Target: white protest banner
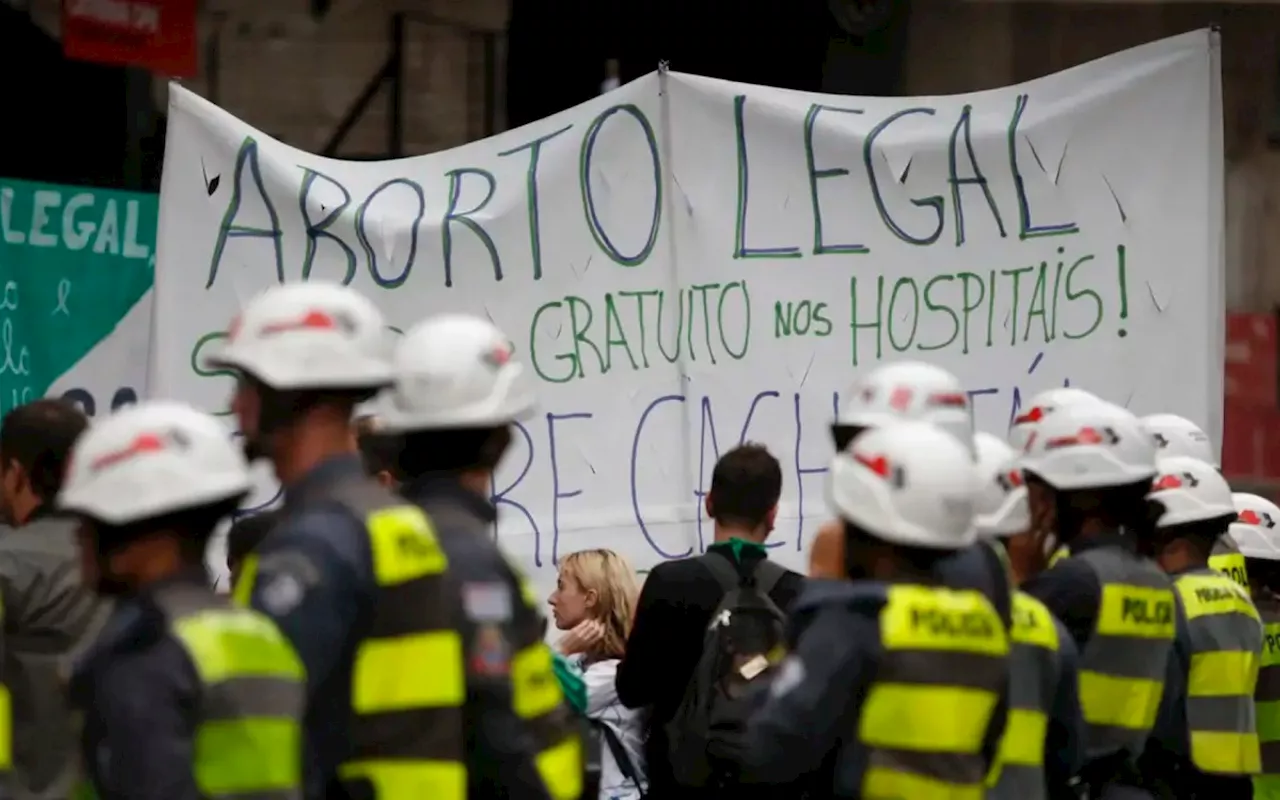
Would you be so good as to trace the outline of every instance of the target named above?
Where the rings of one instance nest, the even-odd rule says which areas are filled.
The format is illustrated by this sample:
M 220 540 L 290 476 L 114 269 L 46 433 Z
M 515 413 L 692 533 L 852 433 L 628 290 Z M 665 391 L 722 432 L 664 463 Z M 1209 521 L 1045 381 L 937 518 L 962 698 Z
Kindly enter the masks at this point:
M 1182 413 L 1218 434 L 1222 399 L 1222 157 L 1216 34 L 1204 31 L 1165 40 L 1019 86 L 967 95 L 905 98 L 834 97 L 744 85 L 674 73 L 651 75 L 546 120 L 450 151 L 397 161 L 348 163 L 314 156 L 282 144 L 178 86 L 173 89 L 161 205 L 155 361 L 156 392 L 225 413 L 233 383 L 199 365 L 245 298 L 273 283 L 318 278 L 347 281 L 376 300 L 399 329 L 435 311 L 464 311 L 489 316 L 503 328 L 540 384 L 543 412 L 523 424 L 494 487 L 502 544 L 547 588 L 559 556 L 584 547 L 616 547 L 641 567 L 697 552 L 711 540 L 711 524 L 699 510 L 718 454 L 746 439 L 766 443 L 784 466 L 784 500 L 772 542 L 784 563 L 801 563 L 806 537 L 826 518 L 823 474 L 831 454 L 828 427 L 840 395 L 859 371 L 898 357 L 927 359 L 955 371 L 971 390 L 980 427 L 1002 433 L 1022 396 L 1070 381 L 1142 412 Z

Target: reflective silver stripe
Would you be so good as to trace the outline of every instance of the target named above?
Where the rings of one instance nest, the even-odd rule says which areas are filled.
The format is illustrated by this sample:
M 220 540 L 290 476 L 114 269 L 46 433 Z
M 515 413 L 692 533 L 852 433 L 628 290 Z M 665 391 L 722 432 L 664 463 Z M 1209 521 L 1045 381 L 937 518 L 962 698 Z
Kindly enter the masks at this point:
M 1159 639 L 1098 634 L 1095 629 L 1081 655 L 1080 670 L 1108 676 L 1152 681 L 1163 685 L 1168 659 L 1173 646 L 1173 638 Z M 1087 550 L 1075 556 L 1093 569 L 1101 586 L 1118 585 L 1167 590 L 1173 594 L 1171 581 L 1154 563 L 1118 547 L 1100 547 Z M 1125 750 L 1135 757 L 1143 752 L 1150 731 L 1096 724 L 1086 722 L 1085 758 L 1093 760 Z
M 1053 706 L 1061 676 L 1061 660 L 1056 650 L 1018 640 L 1016 633 L 1011 639 L 1009 696 L 1009 709 L 1033 711 L 1049 718 Z M 1002 764 L 999 781 L 987 793 L 989 800 L 1045 800 L 1048 791 L 1042 762 L 1039 767 L 1022 764 Z M 1015 607 L 1023 599 L 1015 595 L 1014 599 Z M 1018 616 L 1015 609 L 1015 627 Z
M 1243 653 L 1260 654 L 1263 646 L 1263 629 L 1260 621 L 1242 611 L 1232 611 L 1226 613 L 1186 614 L 1193 664 L 1194 679 L 1194 656 L 1214 653 Z M 1256 723 L 1254 694 L 1243 695 L 1187 696 L 1186 707 L 1188 728 L 1194 732 L 1224 732 L 1251 735 L 1256 733 Z M 1244 591 L 1232 579 L 1208 568 L 1189 572 L 1175 580 L 1175 586 L 1188 577 L 1211 578 L 1227 591 L 1243 597 Z M 1192 747 L 1192 760 L 1196 762 L 1196 748 Z M 1186 599 L 1180 595 L 1180 602 L 1187 603 Z

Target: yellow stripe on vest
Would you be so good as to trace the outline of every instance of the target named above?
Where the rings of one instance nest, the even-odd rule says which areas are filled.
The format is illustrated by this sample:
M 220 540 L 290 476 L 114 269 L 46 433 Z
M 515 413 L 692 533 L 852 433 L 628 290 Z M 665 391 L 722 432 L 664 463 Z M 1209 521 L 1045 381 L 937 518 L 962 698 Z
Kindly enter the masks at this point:
M 986 788 L 980 784 L 961 786 L 953 783 L 934 780 L 924 776 L 877 767 L 869 767 L 864 777 L 861 797 L 865 800 L 938 800 L 982 800 L 986 795 Z
M 583 779 L 581 741 L 577 736 L 569 736 L 561 742 L 537 754 L 535 761 L 537 770 L 553 800 L 578 800 L 583 790 Z
M 419 507 L 406 505 L 388 508 L 373 512 L 367 518 L 366 523 L 370 537 L 374 575 L 378 586 L 393 586 L 425 576 L 443 573 L 447 566 L 447 559 L 437 540 L 434 530 L 425 513 Z
M 357 649 L 353 665 L 352 709 L 358 715 L 424 708 L 457 707 L 465 701 L 466 687 L 463 665 L 463 644 L 458 633 L 451 630 L 427 632 L 383 639 L 366 639 Z
M 467 779 L 465 765 L 454 762 L 419 760 L 369 760 L 356 762 L 347 762 L 339 767 L 339 776 L 343 781 L 368 780 L 374 788 L 374 797 L 381 800 L 465 800 L 467 793 Z
M 1249 585 L 1246 566 L 1246 558 L 1240 553 L 1234 552 L 1211 555 L 1207 562 L 1210 568 L 1225 574 L 1243 588 L 1248 589 Z
M 1079 674 L 1080 699 L 1085 720 L 1093 725 L 1113 727 L 1132 730 L 1149 730 L 1154 724 L 1163 690 L 1163 682 L 1158 680 L 1122 678 L 1082 669 Z
M 1011 709 L 1008 716 L 1006 728 L 1001 744 L 999 761 L 1004 764 L 1026 766 L 1040 768 L 1043 764 L 1044 746 L 1048 725 L 1048 718 L 1043 712 L 1026 709 Z
M 865 744 L 877 747 L 945 753 L 969 752 L 973 742 L 982 740 L 998 699 L 994 693 L 960 686 L 930 686 L 915 684 L 874 683 L 866 697 L 859 724 L 859 738 Z
M 240 677 L 270 677 L 300 681 L 304 679 L 306 669 L 271 621 L 255 613 L 233 609 L 219 609 L 191 615 L 174 622 L 174 632 L 190 650 L 196 670 L 204 684 L 213 684 Z
M 237 605 L 248 608 L 251 604 L 252 593 L 256 579 L 258 564 L 258 557 L 252 554 L 245 557 L 241 565 L 240 573 L 232 589 L 232 599 Z
M 1143 638 L 1171 639 L 1175 636 L 1176 622 L 1173 593 L 1170 589 L 1145 587 L 1114 583 L 1104 584 L 1096 629 L 1097 633 L 1106 636 L 1117 636 Z
M 512 660 L 511 673 L 514 712 L 522 719 L 532 719 L 553 711 L 562 703 L 563 695 L 559 683 L 555 677 L 551 652 L 546 643 L 538 642 L 517 652 Z
M 1240 651 L 1214 651 L 1192 654 L 1187 691 L 1189 697 L 1211 697 L 1244 696 L 1252 697 L 1256 686 L 1258 666 L 1258 654 Z
M 300 758 L 278 758 L 275 754 L 300 753 L 302 745 L 301 731 L 296 720 L 276 718 L 243 718 L 234 720 L 203 721 L 196 729 L 194 747 L 194 777 L 203 794 L 215 796 L 291 789 L 301 784 Z
M 930 598 L 928 589 L 921 592 L 923 602 L 915 603 L 911 595 L 916 593 L 915 587 L 897 586 L 890 590 L 891 595 L 902 600 L 888 603 L 881 612 L 880 622 L 883 644 L 887 649 L 902 650 L 947 650 L 1000 657 L 1008 653 L 1009 644 L 1002 627 L 992 624 L 992 618 L 988 609 L 972 603 L 960 592 L 950 593 L 955 601 L 950 607 L 944 608 Z M 947 590 L 931 590 L 942 593 Z
M 1261 770 L 1259 744 L 1256 734 L 1245 734 L 1229 732 L 1191 730 L 1190 735 L 1190 747 L 1195 765 L 1201 770 L 1213 774 L 1240 775 L 1258 774 Z
M 10 693 L 6 686 L 0 685 L 0 771 L 6 771 L 12 768 L 12 705 Z
M 1222 581 L 1220 576 L 1189 574 L 1179 577 L 1174 584 L 1182 600 L 1185 612 L 1189 620 L 1205 616 L 1236 613 L 1245 615 L 1260 621 L 1260 617 L 1246 589 L 1236 584 Z

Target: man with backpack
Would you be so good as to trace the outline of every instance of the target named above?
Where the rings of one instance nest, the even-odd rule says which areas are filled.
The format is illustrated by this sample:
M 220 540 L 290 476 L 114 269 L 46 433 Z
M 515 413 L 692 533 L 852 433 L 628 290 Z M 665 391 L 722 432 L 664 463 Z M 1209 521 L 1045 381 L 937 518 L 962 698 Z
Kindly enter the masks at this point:
M 724 454 L 716 465 L 704 506 L 714 523 L 714 541 L 700 557 L 659 563 L 650 573 L 642 590 L 623 662 L 618 667 L 616 685 L 620 701 L 629 708 L 651 707 L 647 754 L 652 798 L 704 798 L 717 789 L 729 789 L 735 777 L 707 754 L 732 749 L 746 711 L 740 701 L 749 683 L 765 674 L 774 648 L 781 644 L 785 614 L 804 586 L 803 577 L 769 561 L 764 543 L 772 529 L 781 492 L 782 475 L 778 461 L 761 445 L 745 444 Z

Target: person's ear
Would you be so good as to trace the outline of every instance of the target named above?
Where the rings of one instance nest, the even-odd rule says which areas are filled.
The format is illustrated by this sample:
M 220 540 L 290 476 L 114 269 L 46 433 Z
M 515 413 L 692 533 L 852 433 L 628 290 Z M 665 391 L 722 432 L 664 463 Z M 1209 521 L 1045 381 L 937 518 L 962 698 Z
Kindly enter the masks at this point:
M 587 589 L 584 594 L 584 604 L 586 609 L 595 611 L 599 601 L 599 593 L 594 589 Z
M 776 504 L 765 514 L 765 530 L 767 533 L 774 531 L 776 517 L 778 513 L 778 505 Z
M 384 487 L 393 490 L 397 488 L 397 483 L 393 475 L 387 470 L 379 470 L 375 475 L 375 479 Z
M 11 485 L 14 493 L 21 493 L 25 488 L 30 486 L 30 477 L 25 467 L 15 459 L 10 459 L 0 467 L 0 476 L 3 480 L 3 485 L 7 486 Z
M 704 498 L 704 509 L 709 519 L 714 519 L 714 503 L 709 492 Z

